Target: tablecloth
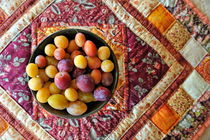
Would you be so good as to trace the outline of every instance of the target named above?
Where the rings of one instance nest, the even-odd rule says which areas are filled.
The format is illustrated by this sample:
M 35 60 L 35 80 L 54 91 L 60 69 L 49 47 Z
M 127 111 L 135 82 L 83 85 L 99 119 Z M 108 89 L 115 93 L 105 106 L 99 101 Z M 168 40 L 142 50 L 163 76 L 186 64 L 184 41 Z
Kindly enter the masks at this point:
M 19 140 L 25 139 L 30 140 L 34 139 L 49 140 L 47 139 L 69 140 L 73 139 L 77 140 L 84 139 L 99 140 L 103 139 L 112 140 L 118 139 L 133 140 L 152 140 L 191 139 L 196 140 L 200 138 L 202 134 L 210 124 L 209 109 L 210 111 L 210 61 L 209 28 L 210 24 L 209 19 L 209 0 L 103 0 L 10 0 L 6 1 L 2 0 L 0 4 L 0 121 L 0 140 L 16 139 Z M 106 106 L 96 113 L 87 117 L 79 119 L 64 119 L 52 115 L 39 106 L 33 97 L 27 85 L 27 77 L 25 72 L 25 68 L 33 51 L 42 40 L 53 32 L 69 28 L 81 28 L 93 32 L 105 40 L 109 45 L 117 58 L 119 70 L 119 79 L 117 87 L 112 97 Z

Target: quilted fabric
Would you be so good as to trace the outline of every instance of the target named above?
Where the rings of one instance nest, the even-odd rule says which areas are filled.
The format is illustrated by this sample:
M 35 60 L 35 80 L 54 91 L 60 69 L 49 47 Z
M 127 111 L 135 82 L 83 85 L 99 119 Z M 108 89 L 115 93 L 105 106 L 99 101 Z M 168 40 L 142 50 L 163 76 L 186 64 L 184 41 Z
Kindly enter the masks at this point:
M 209 49 L 209 19 L 192 2 L 193 0 L 174 0 L 170 1 L 166 0 L 132 0 L 128 1 L 124 0 L 45 0 L 39 1 L 35 0 L 15 0 L 11 2 L 0 1 L 0 9 L 0 92 L 0 129 L 1 139 L 88 139 L 143 139 L 147 140 L 158 139 L 198 139 L 209 125 L 209 72 L 209 57 L 208 53 Z M 117 87 L 110 101 L 100 111 L 87 117 L 79 119 L 66 119 L 57 117 L 44 110 L 36 101 L 30 92 L 27 84 L 28 80 L 25 72 L 25 68 L 32 53 L 39 43 L 49 35 L 59 30 L 69 28 L 80 28 L 95 33 L 107 42 L 116 56 L 119 68 L 119 78 Z

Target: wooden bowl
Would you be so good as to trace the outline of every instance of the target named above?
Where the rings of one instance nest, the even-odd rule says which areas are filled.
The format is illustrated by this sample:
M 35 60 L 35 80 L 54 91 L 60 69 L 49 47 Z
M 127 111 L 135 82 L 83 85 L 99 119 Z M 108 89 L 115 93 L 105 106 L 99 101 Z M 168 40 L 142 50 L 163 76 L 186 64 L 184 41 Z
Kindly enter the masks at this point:
M 75 35 L 79 32 L 83 33 L 86 37 L 87 40 L 90 40 L 94 42 L 97 47 L 98 48 L 102 46 L 106 46 L 110 48 L 111 54 L 109 59 L 113 62 L 115 67 L 113 71 L 112 72 L 114 80 L 112 85 L 109 87 L 108 88 L 111 92 L 113 94 L 118 82 L 118 76 L 119 72 L 118 71 L 118 67 L 117 60 L 112 50 L 105 41 L 95 34 L 94 34 L 89 31 L 84 30 L 80 29 L 63 29 L 65 30 L 61 30 L 54 33 L 45 38 L 37 47 L 31 57 L 29 61 L 29 63 L 35 63 L 35 59 L 37 55 L 42 55 L 46 56 L 44 52 L 44 49 L 47 44 L 54 44 L 54 38 L 59 35 L 63 35 L 67 37 L 70 40 L 74 39 Z M 69 114 L 66 110 L 57 110 L 53 108 L 47 103 L 40 103 L 37 101 L 44 109 L 50 113 L 59 117 L 71 119 L 86 117 L 100 110 L 103 106 L 107 104 L 108 101 L 99 101 L 87 103 L 88 109 L 85 113 L 79 116 L 73 116 Z M 36 97 L 36 91 L 31 90 L 31 93 L 33 93 L 35 99 Z M 29 79 L 31 78 L 29 77 L 28 77 Z

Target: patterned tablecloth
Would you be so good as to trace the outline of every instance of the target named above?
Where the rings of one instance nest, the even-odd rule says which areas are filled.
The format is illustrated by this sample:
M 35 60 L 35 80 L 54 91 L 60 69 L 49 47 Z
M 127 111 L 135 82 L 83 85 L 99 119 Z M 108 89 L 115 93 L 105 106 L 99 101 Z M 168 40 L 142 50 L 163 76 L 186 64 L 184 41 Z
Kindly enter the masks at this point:
M 2 0 L 0 3 L 0 140 L 19 140 L 26 139 L 30 140 L 37 139 L 48 140 L 48 139 L 71 140 L 89 139 L 96 140 L 107 139 L 111 140 L 120 139 L 157 140 L 161 139 L 168 140 L 175 139 L 179 140 L 192 139 L 198 139 L 210 124 L 210 90 L 209 86 L 210 82 L 210 59 L 209 30 L 210 25 L 209 16 L 210 0 L 91 0 Z M 92 32 L 100 36 L 110 45 L 116 56 L 118 61 L 120 75 L 117 87 L 112 98 L 106 106 L 98 112 L 85 118 L 79 119 L 64 119 L 51 115 L 39 106 L 34 99 L 28 88 L 25 68 L 31 54 L 41 40 L 50 34 L 59 30 L 67 28 L 81 28 Z

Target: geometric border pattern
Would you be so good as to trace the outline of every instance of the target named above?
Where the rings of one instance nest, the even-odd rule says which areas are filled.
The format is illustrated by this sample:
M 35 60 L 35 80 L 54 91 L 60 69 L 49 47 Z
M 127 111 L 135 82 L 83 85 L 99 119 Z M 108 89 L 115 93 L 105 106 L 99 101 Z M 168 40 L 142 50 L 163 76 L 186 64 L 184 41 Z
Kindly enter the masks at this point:
M 14 23 L 26 12 L 29 7 L 33 7 L 34 5 L 35 4 L 36 4 L 38 0 L 10 0 L 9 2 L 1 1 L 2 5 L 0 7 L 0 14 L 5 14 L 8 16 L 4 18 L 3 21 L 0 21 L 1 22 L 0 25 L 0 36 L 3 35 L 6 30 L 10 28 L 13 24 Z M 5 10 L 6 10 L 9 9 L 10 13 L 6 12 Z M 1 7 L 4 6 L 4 8 Z
M 43 0 L 38 2 L 35 5 L 27 11 L 23 16 L 14 23 L 12 27 L 3 34 L 0 38 L 0 52 L 17 36 L 22 30 L 30 24 L 32 20 L 33 20 L 40 14 L 50 5 L 55 1 L 53 0 Z

